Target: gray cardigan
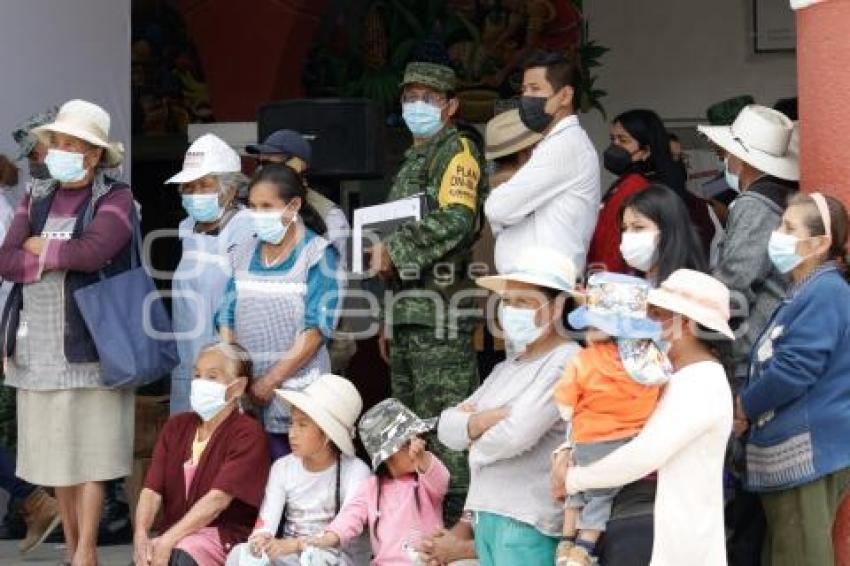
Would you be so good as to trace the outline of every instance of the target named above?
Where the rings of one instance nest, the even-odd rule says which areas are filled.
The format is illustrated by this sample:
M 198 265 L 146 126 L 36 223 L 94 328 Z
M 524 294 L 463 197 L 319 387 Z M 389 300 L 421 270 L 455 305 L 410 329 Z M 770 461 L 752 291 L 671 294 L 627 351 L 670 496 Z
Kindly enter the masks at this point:
M 454 406 L 443 411 L 438 424 L 438 439 L 450 449 L 459 451 L 468 449 L 471 479 L 465 506 L 467 510 L 497 514 L 531 525 L 548 536 L 560 536 L 563 522 L 563 508 L 551 498 L 549 482 L 550 454 L 565 441 L 566 427 L 558 412 L 553 397 L 553 389 L 568 363 L 581 349 L 578 345 L 571 343 L 559 347 L 540 357 L 530 360 L 509 359 L 496 367 L 480 387 L 464 402 L 474 404 L 479 411 L 505 406 L 510 408 L 510 415 L 475 441 L 469 439 L 467 426 L 470 414 Z
M 725 234 L 719 245 L 719 259 L 713 275 L 727 286 L 732 294 L 732 319 L 738 321 L 735 328 L 738 339 L 734 342 L 732 355 L 737 377 L 745 377 L 750 352 L 755 341 L 763 330 L 772 314 L 785 296 L 788 283 L 786 278 L 774 268 L 767 254 L 767 247 L 772 231 L 777 230 L 789 196 L 795 191 L 791 186 L 771 177 L 763 177 L 754 183 L 731 204 Z

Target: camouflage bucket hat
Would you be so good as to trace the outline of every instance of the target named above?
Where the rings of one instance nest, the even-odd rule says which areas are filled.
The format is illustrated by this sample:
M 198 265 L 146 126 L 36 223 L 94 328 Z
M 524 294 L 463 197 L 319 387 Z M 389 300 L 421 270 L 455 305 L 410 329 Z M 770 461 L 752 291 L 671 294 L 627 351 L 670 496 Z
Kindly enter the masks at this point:
M 29 156 L 39 141 L 38 137 L 31 132 L 34 128 L 50 123 L 54 121 L 58 112 L 58 108 L 54 106 L 32 116 L 17 126 L 12 132 L 12 137 L 19 147 L 19 152 L 15 160 L 19 161 Z
M 397 399 L 389 398 L 379 403 L 367 411 L 360 420 L 358 427 L 359 433 L 364 446 L 370 457 L 373 470 L 401 449 L 404 444 L 412 438 L 433 430 L 436 424 L 437 418 L 422 420 L 414 413 Z
M 442 92 L 446 92 L 453 91 L 456 87 L 456 75 L 453 69 L 447 66 L 435 63 L 417 62 L 413 62 L 408 64 L 405 70 L 404 78 L 400 86 L 404 87 L 411 84 L 421 84 L 435 89 Z

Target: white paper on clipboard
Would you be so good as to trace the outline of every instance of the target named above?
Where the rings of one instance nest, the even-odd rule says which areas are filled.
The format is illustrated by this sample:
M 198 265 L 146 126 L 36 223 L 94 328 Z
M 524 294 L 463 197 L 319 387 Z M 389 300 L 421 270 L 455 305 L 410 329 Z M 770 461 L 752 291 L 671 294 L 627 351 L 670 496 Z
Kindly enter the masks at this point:
M 367 247 L 382 239 L 401 225 L 422 220 L 425 195 L 421 194 L 383 204 L 356 209 L 353 214 L 352 243 L 352 271 L 356 274 L 362 274 L 368 271 L 368 266 L 364 264 L 364 242 Z

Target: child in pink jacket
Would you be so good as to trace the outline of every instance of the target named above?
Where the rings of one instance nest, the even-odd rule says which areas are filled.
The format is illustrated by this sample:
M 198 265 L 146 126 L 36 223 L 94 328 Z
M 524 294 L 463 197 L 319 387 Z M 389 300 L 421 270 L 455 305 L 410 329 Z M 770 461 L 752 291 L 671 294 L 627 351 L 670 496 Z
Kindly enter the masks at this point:
M 425 448 L 425 441 L 418 436 L 433 429 L 436 420 L 423 421 L 397 399 L 387 399 L 366 412 L 359 423 L 360 437 L 372 461 L 376 475 L 364 482 L 355 497 L 345 504 L 338 515 L 328 526 L 322 536 L 309 540 L 308 544 L 321 547 L 333 547 L 346 544 L 360 534 L 364 528 L 369 527 L 373 557 L 372 564 L 378 566 L 408 566 L 419 563 L 417 549 L 421 541 L 443 528 L 442 504 L 449 485 L 449 472 L 443 463 Z

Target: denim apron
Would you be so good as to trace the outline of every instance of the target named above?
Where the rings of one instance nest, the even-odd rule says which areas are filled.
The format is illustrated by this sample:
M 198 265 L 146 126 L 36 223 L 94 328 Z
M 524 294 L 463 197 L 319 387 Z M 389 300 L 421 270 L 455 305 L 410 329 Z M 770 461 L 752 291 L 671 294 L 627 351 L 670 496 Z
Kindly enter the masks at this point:
M 190 411 L 189 397 L 195 362 L 200 349 L 218 340 L 213 319 L 219 308 L 232 272 L 229 255 L 239 242 L 247 242 L 253 235 L 254 227 L 248 210 L 237 211 L 217 236 L 195 233 L 193 220 L 189 218 L 180 223 L 179 234 L 182 244 L 182 257 L 173 275 L 172 292 L 172 311 L 173 325 L 180 362 L 171 375 L 171 414 Z

